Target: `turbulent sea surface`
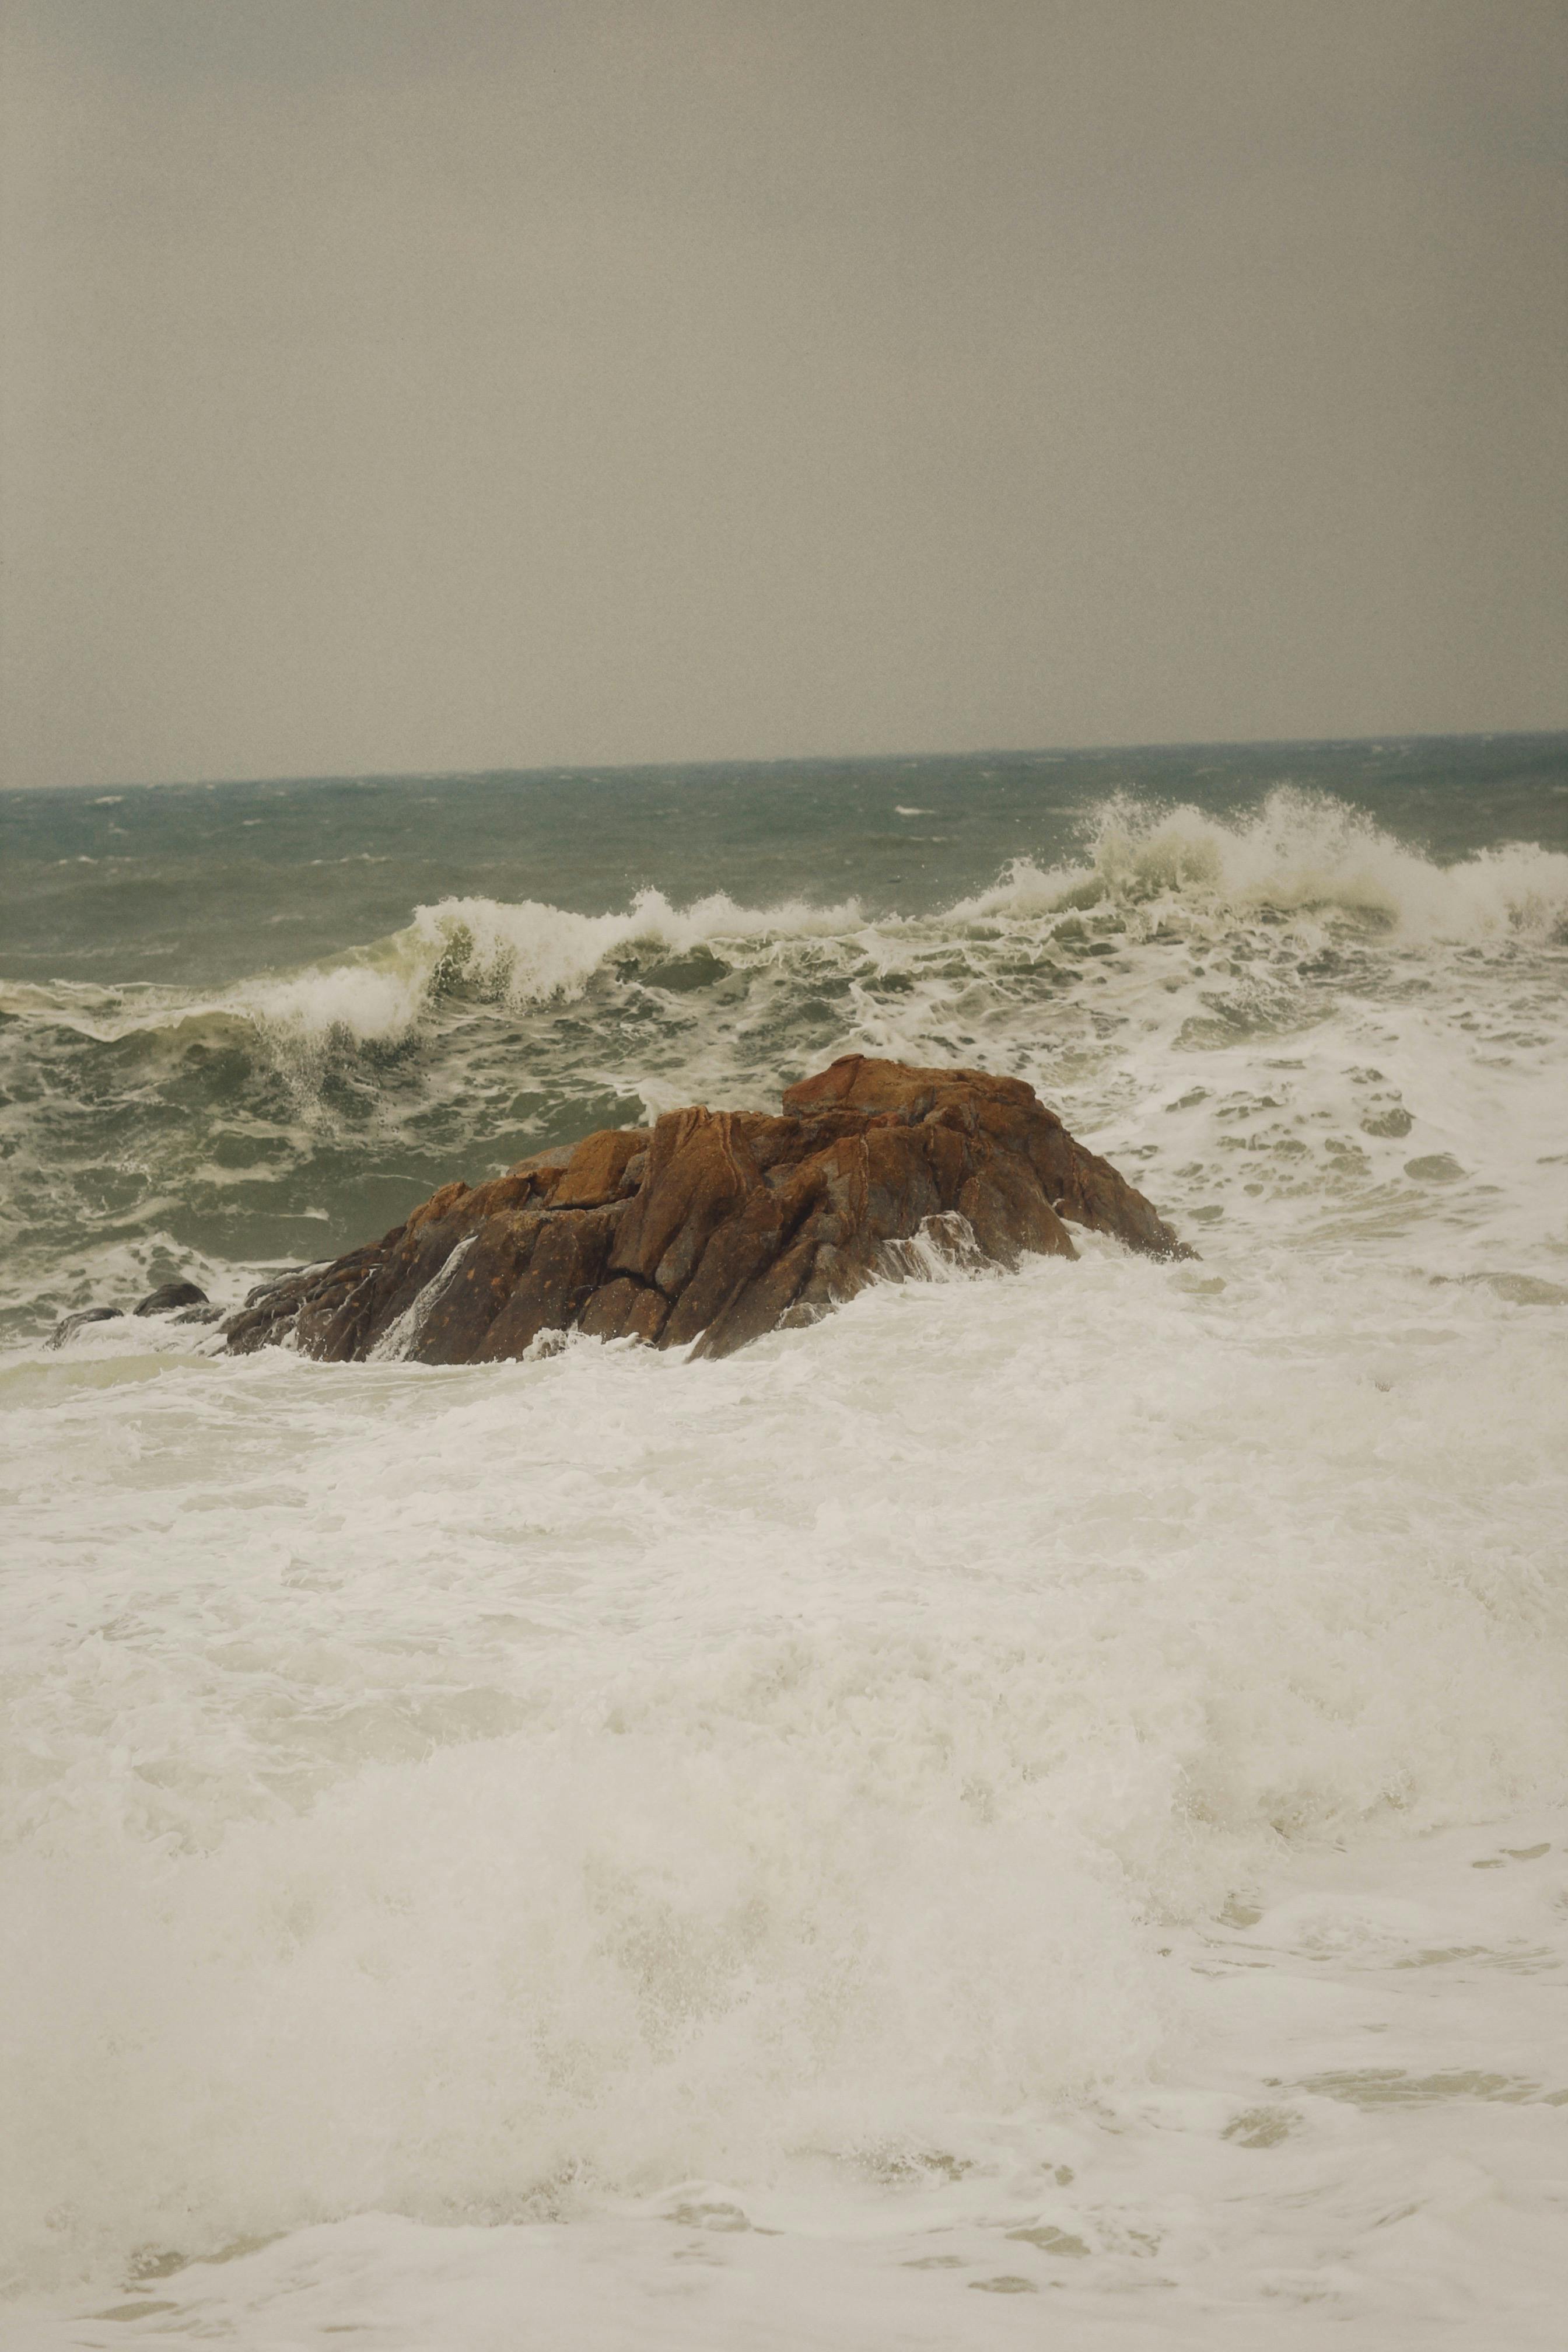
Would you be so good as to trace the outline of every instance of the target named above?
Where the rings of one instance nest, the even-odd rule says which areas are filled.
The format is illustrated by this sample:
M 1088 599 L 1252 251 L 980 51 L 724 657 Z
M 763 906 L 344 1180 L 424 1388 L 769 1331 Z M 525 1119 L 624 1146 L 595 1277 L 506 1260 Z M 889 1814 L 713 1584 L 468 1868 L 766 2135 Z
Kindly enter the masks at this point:
M 125 2344 L 781 2352 L 921 2347 L 1557 2346 L 1568 2270 L 1568 737 L 6 795 L 0 998 L 6 1244 L 0 1295 L 5 1607 L 0 1956 L 6 2342 L 37 2352 Z M 712 1364 L 584 1340 L 482 1369 L 218 1360 L 203 1328 L 123 1319 L 47 1347 L 57 1318 L 188 1274 L 226 1306 L 271 1267 L 327 1256 L 394 1223 L 442 1180 L 686 1102 L 770 1108 L 781 1087 L 848 1049 L 1022 1075 L 1201 1249 L 1200 1262 L 1159 1266 L 1086 1236 L 1080 1263 L 871 1290 L 833 1318 Z

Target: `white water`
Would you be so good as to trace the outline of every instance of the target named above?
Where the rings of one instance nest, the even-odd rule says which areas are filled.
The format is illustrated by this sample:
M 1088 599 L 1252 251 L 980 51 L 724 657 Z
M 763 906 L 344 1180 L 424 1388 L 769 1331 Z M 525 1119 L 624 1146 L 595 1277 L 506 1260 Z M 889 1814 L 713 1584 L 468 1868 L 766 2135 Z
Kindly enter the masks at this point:
M 939 1040 L 1033 1077 L 1201 1244 L 1201 1265 L 1160 1268 L 1090 1242 L 1080 1263 L 873 1291 L 829 1322 L 712 1366 L 592 1344 L 482 1370 L 211 1360 L 201 1333 L 109 1325 L 0 1370 L 11 1577 L 0 2021 L 11 2112 L 5 2194 L 18 2345 L 327 2345 L 346 2329 L 394 2347 L 1034 2344 L 1047 2310 L 1075 2345 L 1558 2343 L 1568 2161 L 1568 1608 L 1563 1353 L 1568 1280 L 1561 970 L 1548 919 L 1561 861 L 1503 854 L 1445 875 L 1364 831 L 1345 835 L 1336 889 L 1382 926 L 1359 941 L 1322 930 L 1324 834 L 1287 869 L 1258 834 L 1221 873 L 1151 866 L 1110 900 L 1121 927 L 1050 1017 L 1007 983 L 1006 957 L 1107 904 L 1079 877 L 1010 878 L 901 950 L 919 985 L 889 1001 L 857 984 L 848 1041 L 895 1052 Z M 681 1047 L 714 1098 L 753 1045 L 703 1013 Z M 675 1059 L 645 1075 L 652 1102 L 679 1097 Z M 1300 972 L 1337 936 L 1334 975 Z

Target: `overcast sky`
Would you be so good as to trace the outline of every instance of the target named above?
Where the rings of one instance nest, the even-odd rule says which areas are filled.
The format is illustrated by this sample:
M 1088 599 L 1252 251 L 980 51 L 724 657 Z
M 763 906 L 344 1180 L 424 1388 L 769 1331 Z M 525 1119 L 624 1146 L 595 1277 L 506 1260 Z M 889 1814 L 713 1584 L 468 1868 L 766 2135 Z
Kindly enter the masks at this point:
M 2 0 L 0 782 L 57 783 L 1542 727 L 1568 723 L 1568 7 L 1551 0 Z

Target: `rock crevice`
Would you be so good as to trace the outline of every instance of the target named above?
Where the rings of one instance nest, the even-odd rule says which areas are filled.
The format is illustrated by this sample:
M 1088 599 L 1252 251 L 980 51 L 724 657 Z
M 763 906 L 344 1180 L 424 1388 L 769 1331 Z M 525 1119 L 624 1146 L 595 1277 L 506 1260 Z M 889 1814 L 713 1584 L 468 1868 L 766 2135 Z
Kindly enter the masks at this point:
M 778 1115 L 680 1108 L 645 1129 L 608 1129 L 522 1160 L 488 1183 L 448 1182 L 382 1239 L 258 1288 L 223 1328 L 228 1350 L 240 1354 L 285 1340 L 326 1361 L 393 1355 L 427 1363 L 454 1364 L 521 1358 L 545 1332 L 572 1330 L 722 1356 L 776 1328 L 814 1320 L 877 1278 L 897 1278 L 917 1266 L 921 1248 L 1014 1268 L 1026 1253 L 1076 1256 L 1069 1223 L 1114 1235 L 1131 1248 L 1160 1256 L 1190 1255 L 1151 1204 L 1104 1160 L 1082 1148 L 1024 1082 L 968 1069 L 926 1069 L 851 1055 L 786 1091 Z

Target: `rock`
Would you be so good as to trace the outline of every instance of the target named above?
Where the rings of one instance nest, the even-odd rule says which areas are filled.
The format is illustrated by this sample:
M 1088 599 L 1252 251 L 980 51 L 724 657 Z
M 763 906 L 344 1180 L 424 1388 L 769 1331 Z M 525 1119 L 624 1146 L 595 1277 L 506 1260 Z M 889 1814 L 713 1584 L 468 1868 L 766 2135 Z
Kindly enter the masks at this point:
M 205 1293 L 193 1282 L 179 1280 L 165 1284 L 138 1302 L 131 1313 L 138 1318 L 172 1314 L 179 1323 L 208 1323 L 221 1320 L 222 1309 L 210 1306 Z M 118 1307 L 98 1307 L 80 1310 L 62 1319 L 52 1335 L 48 1345 L 56 1349 L 63 1345 L 76 1331 L 87 1324 L 122 1318 L 123 1310 Z
M 1404 1172 L 1409 1177 L 1418 1181 L 1446 1184 L 1462 1180 L 1467 1172 L 1455 1157 L 1447 1152 L 1415 1158 L 1405 1164 Z
M 662 1116 L 651 1129 L 608 1129 L 529 1159 L 479 1186 L 448 1182 L 380 1241 L 258 1287 L 223 1328 L 229 1352 L 245 1353 L 289 1339 L 303 1353 L 331 1361 L 392 1356 L 443 1365 L 519 1358 L 546 1334 L 574 1329 L 720 1357 L 777 1328 L 812 1321 L 877 1278 L 898 1280 L 922 1270 L 921 1248 L 963 1262 L 1014 1267 L 1028 1253 L 1076 1257 L 1068 1223 L 1106 1233 L 1151 1255 L 1190 1257 L 1151 1204 L 1103 1160 L 1083 1149 L 1024 1082 L 969 1069 L 924 1069 L 852 1055 L 785 1091 L 780 1115 L 687 1108 Z
M 97 1307 L 77 1311 L 60 1320 L 51 1336 L 48 1344 L 53 1349 L 59 1349 L 79 1329 L 88 1325 L 110 1319 L 121 1319 L 122 1310 L 115 1307 Z
M 178 1280 L 166 1283 L 140 1301 L 132 1311 L 138 1317 L 166 1314 L 181 1308 L 205 1307 L 208 1304 L 207 1296 L 197 1285 L 189 1281 Z

